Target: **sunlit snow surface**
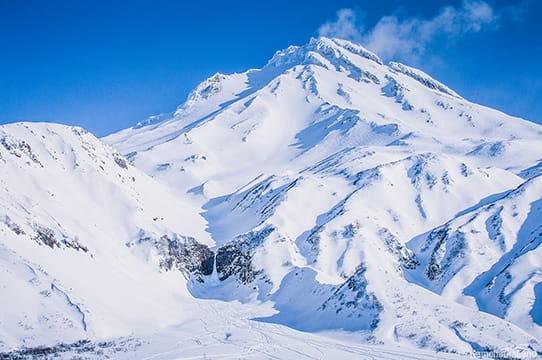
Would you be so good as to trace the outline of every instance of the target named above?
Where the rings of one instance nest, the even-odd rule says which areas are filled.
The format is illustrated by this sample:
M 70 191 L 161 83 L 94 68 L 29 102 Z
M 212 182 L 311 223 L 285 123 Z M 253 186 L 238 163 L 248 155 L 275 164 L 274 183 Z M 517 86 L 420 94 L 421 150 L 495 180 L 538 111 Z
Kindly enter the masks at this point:
M 103 139 L 111 148 L 81 129 L 49 124 L 14 124 L 1 127 L 0 175 L 0 263 L 3 310 L 0 320 L 0 350 L 67 343 L 59 355 L 68 358 L 86 345 L 74 342 L 89 338 L 88 356 L 134 359 L 246 358 L 261 359 L 411 359 L 458 358 L 454 353 L 514 358 L 534 358 L 542 351 L 540 317 L 542 185 L 542 127 L 472 103 L 424 73 L 401 64 L 384 65 L 377 56 L 350 42 L 322 38 L 277 52 L 264 68 L 231 75 L 216 74 L 199 85 L 176 111 L 154 117 Z

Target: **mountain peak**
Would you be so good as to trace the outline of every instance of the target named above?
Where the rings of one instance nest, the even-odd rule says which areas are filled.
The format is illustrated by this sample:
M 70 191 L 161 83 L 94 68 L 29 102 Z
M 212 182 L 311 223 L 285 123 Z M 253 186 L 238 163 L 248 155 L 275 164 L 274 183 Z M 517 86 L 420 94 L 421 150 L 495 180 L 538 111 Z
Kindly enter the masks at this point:
M 319 37 L 317 38 L 311 38 L 309 42 L 302 46 L 290 46 L 283 50 L 277 51 L 267 65 L 278 67 L 313 64 L 322 66 L 329 69 L 331 64 L 337 69 L 349 66 L 357 62 L 355 57 L 351 58 L 352 55 L 373 61 L 377 64 L 384 66 L 383 61 L 374 53 L 356 43 L 346 40 L 335 38 Z M 388 67 L 393 72 L 399 72 L 412 78 L 429 88 L 454 97 L 461 98 L 457 93 L 421 70 L 396 62 L 389 62 Z
M 320 38 L 311 38 L 309 45 L 313 45 L 317 49 L 324 51 L 329 49 L 333 49 L 339 52 L 339 54 L 345 50 L 350 53 L 364 57 L 377 63 L 383 66 L 383 61 L 374 53 L 370 51 L 362 46 L 356 43 L 347 40 L 336 38 L 318 37 Z
M 329 61 L 334 62 L 333 59 L 339 59 L 348 54 L 357 55 L 375 62 L 381 65 L 383 64 L 382 60 L 375 54 L 358 44 L 345 40 L 335 38 L 320 37 L 316 38 L 311 38 L 309 42 L 302 46 L 290 46 L 285 49 L 277 51 L 266 66 L 278 66 L 310 64 L 324 65 L 321 63 Z M 321 57 L 328 60 L 323 62 Z

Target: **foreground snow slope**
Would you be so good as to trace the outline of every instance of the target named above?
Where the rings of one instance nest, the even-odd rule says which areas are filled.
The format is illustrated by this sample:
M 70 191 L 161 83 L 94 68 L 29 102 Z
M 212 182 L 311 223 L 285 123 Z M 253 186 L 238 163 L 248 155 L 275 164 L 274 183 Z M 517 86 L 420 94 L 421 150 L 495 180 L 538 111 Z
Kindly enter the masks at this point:
M 272 301 L 279 313 L 265 320 L 305 330 L 345 329 L 363 332 L 366 341 L 390 343 L 400 342 L 441 351 L 469 352 L 474 350 L 514 348 L 540 352 L 540 324 L 536 293 L 540 264 L 535 260 L 538 241 L 523 249 L 527 237 L 518 228 L 532 228 L 526 209 L 510 224 L 509 237 L 499 251 L 471 253 L 495 246 L 496 230 L 473 229 L 478 246 L 466 246 L 461 251 L 447 250 L 451 240 L 419 245 L 424 237 L 436 233 L 442 224 L 452 224 L 539 174 L 542 127 L 470 102 L 421 71 L 396 63 L 385 64 L 374 54 L 357 45 L 337 39 L 318 38 L 301 47 L 293 46 L 276 53 L 263 68 L 232 75 L 217 74 L 200 84 L 176 111 L 153 118 L 105 138 L 137 167 L 175 189 L 179 195 L 192 194 L 201 208 L 215 246 L 209 249 L 214 255 L 216 272 L 200 271 L 189 281 L 189 290 L 198 297 L 247 302 Z M 442 266 L 442 279 L 425 279 L 436 265 Z M 487 277 L 498 283 L 488 295 L 481 284 Z M 523 210 L 533 206 L 537 196 L 524 199 Z M 488 299 L 503 291 L 505 300 Z M 509 270 L 510 257 L 518 258 Z
M 185 320 L 178 325 L 119 338 L 111 338 L 100 341 L 82 341 L 53 345 L 45 347 L 22 349 L 0 354 L 5 359 L 78 359 L 82 357 L 89 360 L 106 359 L 152 359 L 156 360 L 189 359 L 252 359 L 256 360 L 269 359 L 342 359 L 431 360 L 436 358 L 455 360 L 473 358 L 451 354 L 436 354 L 430 351 L 401 346 L 366 345 L 360 342 L 359 336 L 342 332 L 332 332 L 317 334 L 300 332 L 284 326 L 259 322 L 248 318 L 273 312 L 268 306 L 260 306 L 212 301 L 199 301 L 193 317 Z
M 127 164 L 121 156 L 83 129 L 59 125 L 19 123 L 0 127 L 0 261 L 3 309 L 0 320 L 0 344 L 3 348 L 21 344 L 36 345 L 53 341 L 119 335 L 153 327 L 177 323 L 191 310 L 184 305 L 187 294 L 183 288 L 184 278 L 178 274 L 160 275 L 152 244 L 141 244 L 137 248 L 131 247 L 132 241 L 140 241 L 142 234 L 173 237 L 192 236 L 203 242 L 207 241 L 203 220 L 187 203 L 174 198 L 168 190 L 138 170 Z

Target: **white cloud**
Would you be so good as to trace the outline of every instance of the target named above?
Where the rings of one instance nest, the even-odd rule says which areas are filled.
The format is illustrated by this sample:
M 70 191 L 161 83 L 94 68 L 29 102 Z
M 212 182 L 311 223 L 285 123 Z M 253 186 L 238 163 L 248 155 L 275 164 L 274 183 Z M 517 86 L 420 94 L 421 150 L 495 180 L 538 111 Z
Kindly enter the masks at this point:
M 383 16 L 372 29 L 366 30 L 358 22 L 359 15 L 350 9 L 342 9 L 337 12 L 337 20 L 333 22 L 328 22 L 321 26 L 318 31 L 320 36 L 337 37 L 359 42 L 385 59 L 397 59 L 410 62 L 418 62 L 419 58 L 426 52 L 427 47 L 436 41 L 444 41 L 449 44 L 454 42 L 466 34 L 479 32 L 487 28 L 496 27 L 499 21 L 500 15 L 488 4 L 484 1 L 478 0 L 464 0 L 460 8 L 449 6 L 442 7 L 438 14 L 430 19 L 416 17 L 401 19 L 395 15 Z
M 357 24 L 357 17 L 355 12 L 351 9 L 342 9 L 337 12 L 337 20 L 333 22 L 328 22 L 324 24 L 320 27 L 318 31 L 320 36 L 334 37 L 343 39 L 354 40 L 352 41 L 360 40 L 361 34 L 362 29 L 359 28 Z

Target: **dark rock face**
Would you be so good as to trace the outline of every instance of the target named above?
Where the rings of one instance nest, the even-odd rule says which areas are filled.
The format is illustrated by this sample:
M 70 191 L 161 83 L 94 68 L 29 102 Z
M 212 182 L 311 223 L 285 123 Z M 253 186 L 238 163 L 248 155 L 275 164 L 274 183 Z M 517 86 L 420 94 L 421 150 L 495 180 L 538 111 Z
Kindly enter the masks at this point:
M 56 238 L 53 230 L 49 228 L 39 225 L 36 224 L 34 227 L 35 227 L 35 232 L 36 232 L 33 238 L 36 241 L 52 248 L 56 247 L 60 247 L 60 243 L 59 242 Z
M 29 360 L 67 358 L 74 359 L 90 359 L 105 358 L 109 359 L 117 353 L 122 352 L 132 351 L 141 346 L 140 341 L 132 338 L 127 338 L 115 341 L 110 341 L 92 342 L 88 339 L 84 339 L 71 343 L 58 343 L 54 345 L 44 345 L 33 347 L 24 347 L 6 352 L 0 353 L 0 360 Z
M 11 220 L 9 216 L 6 215 L 2 220 L 3 223 L 12 231 L 17 235 L 24 235 L 25 233 L 23 229 L 17 224 Z
M 48 246 L 52 248 L 58 247 L 59 248 L 63 245 L 69 248 L 73 249 L 77 251 L 89 252 L 89 249 L 78 241 L 77 237 L 73 238 L 69 238 L 62 234 L 61 235 L 62 239 L 60 241 L 56 236 L 54 230 L 38 224 L 34 224 L 33 226 L 35 233 L 32 239 L 40 244 Z
M 9 154 L 13 155 L 19 158 L 26 156 L 30 161 L 43 167 L 43 164 L 41 163 L 29 144 L 23 140 L 19 140 L 9 137 L 5 136 L 0 139 L 0 144 L 7 150 Z M 0 155 L 0 159 L 5 161 Z M 26 162 L 29 164 L 31 162 Z
M 172 240 L 166 234 L 158 240 L 158 246 L 162 253 L 163 258 L 160 263 L 161 267 L 167 270 L 175 268 L 182 272 L 186 277 L 193 276 L 198 282 L 203 282 L 203 277 L 213 273 L 214 253 L 208 246 L 198 243 L 193 237 L 180 237 Z
M 262 271 L 254 268 L 253 261 L 254 252 L 276 228 L 270 226 L 257 231 L 250 232 L 239 236 L 229 243 L 222 246 L 216 250 L 216 254 L 206 245 L 199 243 L 193 238 L 180 235 L 175 235 L 173 239 L 165 235 L 156 240 L 149 238 L 140 239 L 141 241 L 152 240 L 161 255 L 160 267 L 168 271 L 176 269 L 182 272 L 186 278 L 191 277 L 197 281 L 203 283 L 204 277 L 212 274 L 216 263 L 216 269 L 219 279 L 223 281 L 234 275 L 240 284 L 248 284 L 254 281 Z
M 76 237 L 76 239 L 68 240 L 62 240 L 62 242 L 66 247 L 71 248 L 78 251 L 80 250 L 86 253 L 89 252 L 89 249 L 85 246 L 79 243 L 77 239 Z
M 432 261 L 427 265 L 426 270 L 426 275 L 429 280 L 436 280 L 441 274 L 441 272 L 440 265 L 434 261 Z
M 276 229 L 273 227 L 269 226 L 258 231 L 254 231 L 241 235 L 231 242 L 221 247 L 217 250 L 216 261 L 216 266 L 220 281 L 225 280 L 234 274 L 240 283 L 247 284 L 254 281 L 256 277 L 263 270 L 255 269 L 252 261 L 255 249 L 262 244 L 265 239 Z
M 332 311 L 336 314 L 345 313 L 344 316 L 355 319 L 360 327 L 372 330 L 376 329 L 380 320 L 380 314 L 384 308 L 374 293 L 367 290 L 368 283 L 365 277 L 366 268 L 361 264 L 356 272 L 343 283 L 337 287 L 330 297 L 326 299 L 317 311 Z
M 429 280 L 437 280 L 445 276 L 449 271 L 455 267 L 460 266 L 462 257 L 463 259 L 468 248 L 468 245 L 464 233 L 458 230 L 453 232 L 450 231 L 449 227 L 446 225 L 435 230 L 429 234 L 426 245 L 422 251 L 431 250 L 431 255 L 430 260 L 426 267 L 425 271 L 426 275 Z
M 217 271 L 219 274 L 219 279 L 222 281 L 233 275 L 237 275 L 239 281 L 244 284 L 254 281 L 258 272 L 254 270 L 251 263 L 252 259 L 250 252 L 245 252 L 242 245 L 236 244 L 228 244 L 218 249 L 216 257 L 217 265 Z
M 402 266 L 403 268 L 412 270 L 419 266 L 420 264 L 415 255 L 412 251 L 402 244 L 401 244 L 399 240 L 389 229 L 385 228 L 381 228 L 379 231 L 379 235 L 380 235 L 388 251 L 395 256 L 395 257 Z
M 440 276 L 442 272 L 437 258 L 437 251 L 442 245 L 445 239 L 448 237 L 449 229 L 446 225 L 444 227 L 434 230 L 430 233 L 422 249 L 422 252 L 429 251 L 432 247 L 432 252 L 430 260 L 426 267 L 425 271 L 426 275 L 429 280 L 436 280 Z
M 120 167 L 124 169 L 127 169 L 127 164 L 124 158 L 123 158 L 119 156 L 115 156 L 114 160 L 116 164 Z

